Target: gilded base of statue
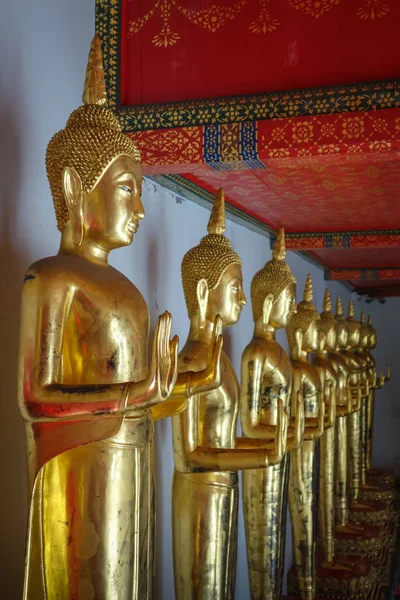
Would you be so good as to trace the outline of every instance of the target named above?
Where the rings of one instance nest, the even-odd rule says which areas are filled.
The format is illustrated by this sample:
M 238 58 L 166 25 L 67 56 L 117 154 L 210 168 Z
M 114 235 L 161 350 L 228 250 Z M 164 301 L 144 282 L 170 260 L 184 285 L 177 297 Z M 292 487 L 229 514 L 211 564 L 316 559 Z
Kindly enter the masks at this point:
M 346 528 L 338 528 L 335 533 L 335 552 L 339 555 L 349 555 L 347 554 L 357 555 L 375 561 L 379 555 L 383 542 L 381 532 L 379 527 L 369 524 L 364 524 L 360 530 L 356 533 L 346 531 Z
M 379 600 L 379 587 L 383 582 L 377 579 L 377 573 L 375 568 L 370 566 L 368 562 L 356 557 L 357 565 L 352 572 L 340 569 L 317 569 L 317 599 L 327 598 L 334 600 Z M 289 596 L 286 596 L 287 600 L 290 598 L 300 598 L 295 566 L 289 571 L 288 578 L 288 590 Z
M 365 485 L 360 488 L 359 494 L 359 498 L 361 502 L 381 501 L 385 503 L 388 509 L 393 509 L 396 495 L 396 491 L 392 485 L 384 481 L 377 480 L 373 482 L 369 482 Z
M 390 484 L 394 487 L 396 483 L 396 478 L 393 470 L 389 469 L 371 468 L 366 471 L 367 482 L 374 483 L 378 480 L 378 481 L 382 481 Z
M 367 523 L 379 526 L 387 525 L 391 516 L 384 501 L 369 501 L 368 503 L 360 501 L 356 503 L 352 503 L 349 507 L 349 521 L 363 524 Z

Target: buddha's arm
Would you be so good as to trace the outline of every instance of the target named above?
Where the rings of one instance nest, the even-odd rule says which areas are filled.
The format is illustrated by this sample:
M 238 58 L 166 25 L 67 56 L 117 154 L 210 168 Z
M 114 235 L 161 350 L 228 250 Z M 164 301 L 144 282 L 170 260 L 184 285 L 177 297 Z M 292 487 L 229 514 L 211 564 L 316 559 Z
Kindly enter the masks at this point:
M 20 356 L 20 392 L 22 416 L 27 420 L 67 419 L 115 413 L 147 407 L 152 400 L 159 397 L 159 389 L 156 378 L 152 372 L 152 377 L 137 383 L 127 382 L 115 384 L 85 385 L 64 385 L 58 381 L 61 370 L 62 345 L 65 332 L 65 325 L 73 299 L 74 291 L 66 286 L 51 286 L 41 285 L 40 277 L 34 277 L 24 286 L 22 302 Z
M 324 430 L 325 410 L 325 406 L 322 389 L 317 392 L 318 406 L 318 417 L 305 417 L 304 440 L 308 441 L 313 440 L 319 439 L 322 435 Z
M 222 320 L 218 315 L 214 323 L 214 327 L 207 364 L 205 368 L 199 371 L 190 371 L 180 372 L 177 377 L 175 385 L 171 395 L 167 401 L 152 408 L 152 415 L 154 420 L 170 417 L 180 414 L 186 409 L 188 402 L 188 398 L 217 388 L 221 383 L 221 366 L 220 361 L 223 342 L 222 333 Z
M 240 410 L 242 430 L 246 438 L 255 438 L 272 441 L 276 433 L 276 426 L 265 424 L 261 422 L 260 415 L 262 411 L 262 403 L 263 361 L 260 357 L 248 354 L 246 350 L 242 356 L 241 373 L 240 402 Z
M 336 419 L 336 397 L 337 389 L 335 383 L 332 381 L 330 381 L 325 383 L 325 412 L 324 427 L 327 428 L 333 427 L 335 423 Z
M 197 398 L 191 398 L 186 411 L 174 419 L 173 423 L 174 441 L 175 452 L 182 453 L 178 462 L 182 465 L 184 470 L 189 472 L 204 471 L 233 471 L 266 467 L 281 461 L 285 450 L 287 425 L 285 428 L 283 406 L 278 413 L 278 432 L 275 444 L 267 442 L 262 443 L 261 440 L 246 440 L 239 438 L 241 447 L 235 448 L 226 448 L 206 447 L 199 444 L 199 402 Z

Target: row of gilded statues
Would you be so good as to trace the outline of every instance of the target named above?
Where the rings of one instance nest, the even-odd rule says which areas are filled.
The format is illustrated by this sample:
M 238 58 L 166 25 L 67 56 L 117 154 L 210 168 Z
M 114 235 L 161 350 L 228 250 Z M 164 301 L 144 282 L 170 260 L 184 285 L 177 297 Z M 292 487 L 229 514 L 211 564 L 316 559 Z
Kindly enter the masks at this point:
M 243 353 L 240 382 L 222 346 L 222 329 L 237 322 L 246 299 L 242 287 L 242 262 L 225 236 L 225 211 L 223 190 L 217 194 L 205 237 L 182 260 L 182 281 L 190 324 L 188 337 L 178 355 L 178 339 L 171 339 L 171 316 L 166 312 L 158 319 L 148 360 L 149 315 L 145 301 L 134 285 L 107 262 L 111 250 L 130 244 L 142 218 L 140 153 L 132 140 L 121 132 L 118 120 L 107 107 L 99 37 L 95 37 L 90 52 L 82 106 L 72 113 L 65 128 L 53 137 L 47 149 L 46 166 L 61 237 L 60 253 L 33 264 L 25 274 L 22 303 L 19 382 L 19 400 L 27 437 L 30 497 L 24 593 L 25 600 L 148 600 L 153 599 L 155 532 L 154 420 L 172 417 L 175 471 L 172 486 L 173 551 L 175 595 L 178 600 L 226 600 L 234 598 L 237 541 L 238 471 L 243 471 L 242 490 L 251 598 L 275 600 L 282 596 L 287 500 L 293 533 L 294 563 L 288 582 L 290 592 L 308 600 L 316 597 L 365 598 L 385 580 L 385 553 L 393 536 L 393 475 L 389 472 L 371 469 L 375 390 L 383 385 L 385 377 L 377 378 L 373 350 L 377 335 L 370 321 L 356 321 L 352 301 L 346 319 L 339 297 L 334 315 L 327 290 L 321 315 L 314 307 L 311 276 L 307 278 L 303 301 L 296 306 L 296 281 L 286 261 L 283 229 L 278 234 L 271 259 L 254 277 L 250 288 L 255 334 Z M 275 339 L 276 330 L 286 328 L 290 357 Z M 239 414 L 244 437 L 236 437 Z

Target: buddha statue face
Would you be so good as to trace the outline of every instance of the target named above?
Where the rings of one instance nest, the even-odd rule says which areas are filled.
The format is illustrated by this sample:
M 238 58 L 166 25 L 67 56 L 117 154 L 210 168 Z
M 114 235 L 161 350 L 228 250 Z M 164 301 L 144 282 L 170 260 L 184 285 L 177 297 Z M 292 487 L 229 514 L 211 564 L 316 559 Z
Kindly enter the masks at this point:
M 346 348 L 348 345 L 348 329 L 346 323 L 343 321 L 338 323 L 337 336 L 337 342 L 336 349 L 340 350 Z
M 325 335 L 325 349 L 328 351 L 334 351 L 337 346 L 337 330 L 335 325 L 334 320 L 330 319 L 327 323 L 323 322 L 326 320 L 321 319 L 321 330 Z
M 366 326 L 361 326 L 359 330 L 359 348 L 363 350 L 367 349 L 368 348 L 369 340 L 369 328 Z
M 372 330 L 369 336 L 368 342 L 368 346 L 370 349 L 374 349 L 376 347 L 377 343 L 377 335 L 375 331 L 376 330 Z
M 355 322 L 351 322 L 349 323 L 348 324 L 348 346 L 351 348 L 355 348 L 359 346 L 360 340 L 360 325 Z
M 78 232 L 78 236 L 82 243 L 89 240 L 107 251 L 130 244 L 139 226 L 139 222 L 144 216 L 144 211 L 141 200 L 142 179 L 140 165 L 127 155 L 120 155 L 113 160 L 90 192 L 84 194 L 79 174 L 74 168 L 65 167 L 63 174 L 63 190 L 70 218 L 66 227 L 71 227 L 74 232 Z
M 202 311 L 202 303 L 206 300 L 206 319 L 213 323 L 218 314 L 221 316 L 224 326 L 230 326 L 235 324 L 239 319 L 244 304 L 246 304 L 246 298 L 243 289 L 242 271 L 240 264 L 230 264 L 224 271 L 217 286 L 213 289 L 205 292 L 207 285 L 206 281 L 202 280 L 198 285 L 198 294 L 199 310 Z
M 317 351 L 319 342 L 319 338 L 320 318 L 315 318 L 317 319 L 313 320 L 309 326 L 303 334 L 302 341 L 302 347 L 303 351 L 308 352 L 313 352 Z
M 278 297 L 273 303 L 269 319 L 271 325 L 275 328 L 283 328 L 287 326 L 290 318 L 296 309 L 296 283 L 289 283 Z

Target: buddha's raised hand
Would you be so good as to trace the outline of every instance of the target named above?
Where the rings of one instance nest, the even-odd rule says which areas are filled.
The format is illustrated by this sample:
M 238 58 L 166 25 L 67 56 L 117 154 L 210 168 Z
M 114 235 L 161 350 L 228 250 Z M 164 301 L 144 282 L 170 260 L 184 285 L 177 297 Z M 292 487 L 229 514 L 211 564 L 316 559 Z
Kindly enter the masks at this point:
M 210 347 L 207 362 L 207 366 L 201 371 L 192 373 L 188 383 L 189 391 L 189 395 L 192 395 L 209 391 L 218 388 L 221 384 L 222 376 L 220 360 L 223 343 L 222 332 L 223 321 L 219 314 L 215 318 Z

